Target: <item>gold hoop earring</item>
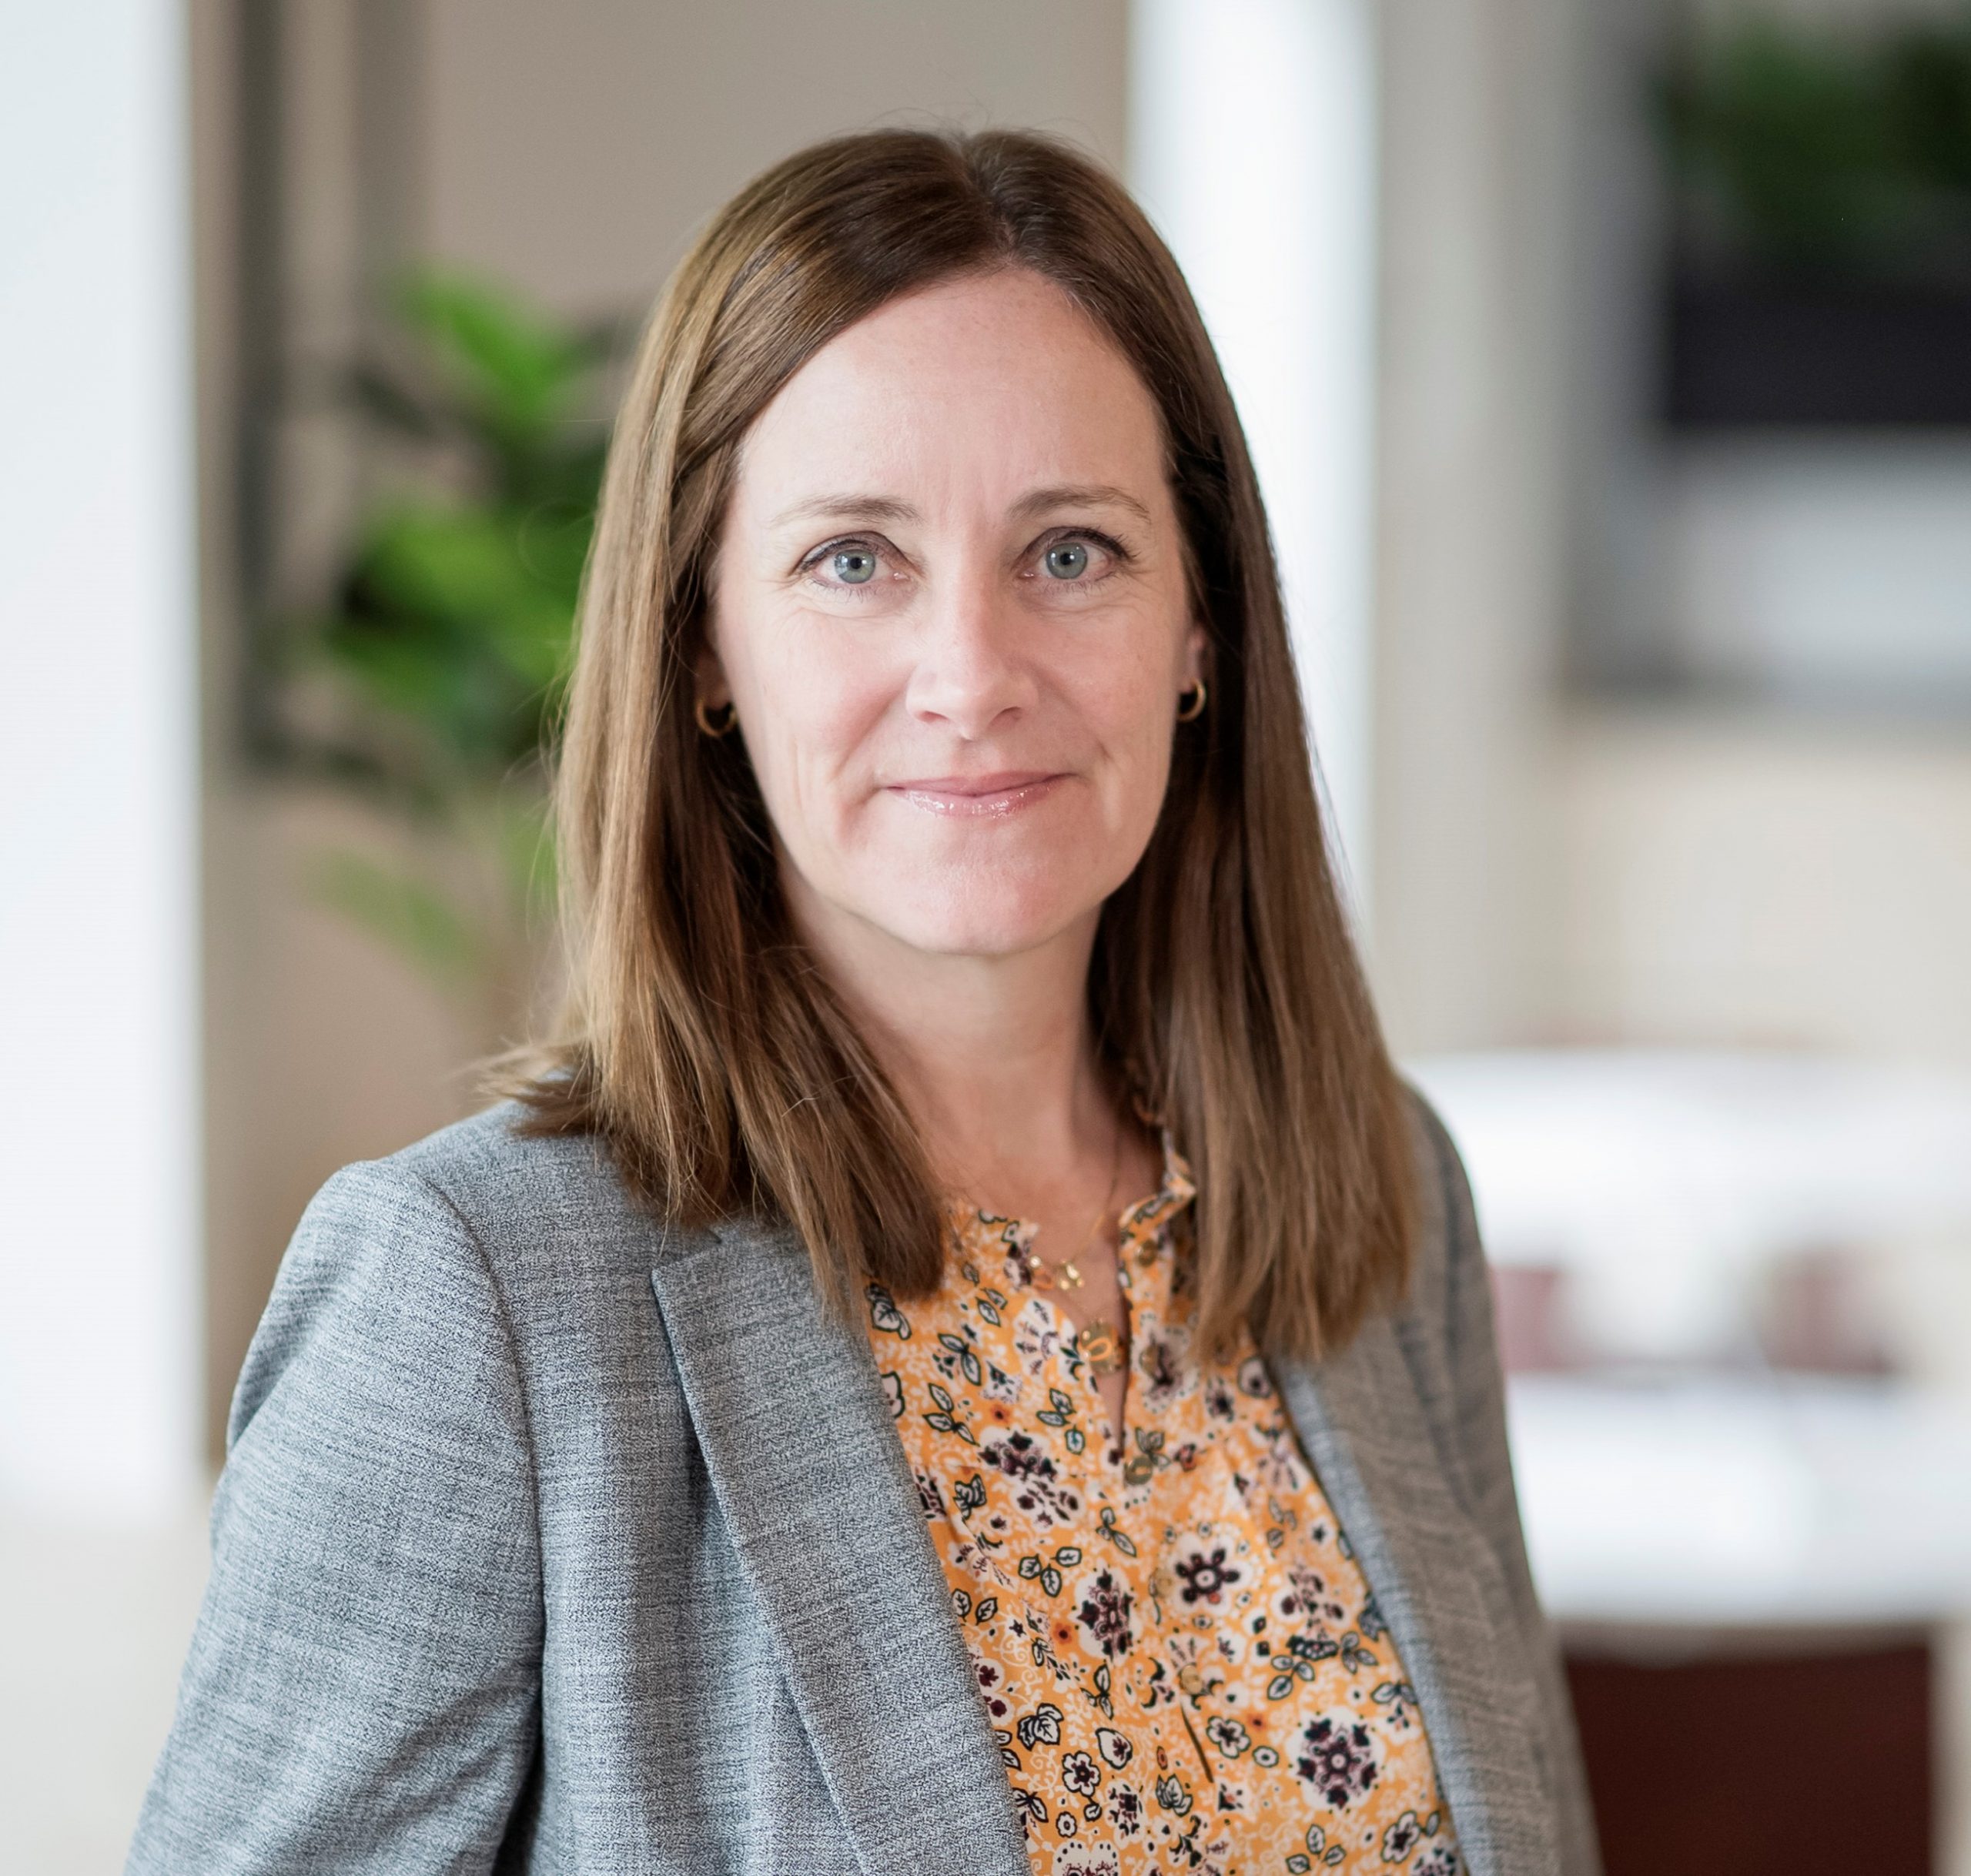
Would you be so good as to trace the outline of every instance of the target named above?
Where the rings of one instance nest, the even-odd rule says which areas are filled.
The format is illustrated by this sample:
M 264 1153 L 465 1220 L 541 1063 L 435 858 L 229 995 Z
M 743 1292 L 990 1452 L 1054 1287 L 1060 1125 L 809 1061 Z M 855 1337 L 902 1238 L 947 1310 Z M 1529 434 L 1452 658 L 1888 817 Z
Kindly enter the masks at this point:
M 717 708 L 722 712 L 722 721 L 716 721 L 701 696 L 695 701 L 694 707 L 694 720 L 701 733 L 714 739 L 721 738 L 728 734 L 737 726 L 737 703 L 730 701 Z
M 1191 722 L 1202 715 L 1206 707 L 1208 693 L 1205 681 L 1201 677 L 1180 696 L 1184 698 L 1177 713 L 1176 720 L 1180 722 Z

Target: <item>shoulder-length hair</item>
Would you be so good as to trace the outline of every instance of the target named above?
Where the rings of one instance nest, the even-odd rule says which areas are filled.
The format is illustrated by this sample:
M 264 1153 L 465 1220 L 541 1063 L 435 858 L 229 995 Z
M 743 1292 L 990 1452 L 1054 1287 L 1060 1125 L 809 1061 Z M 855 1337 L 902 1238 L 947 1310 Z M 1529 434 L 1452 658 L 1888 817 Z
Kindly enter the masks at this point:
M 584 600 L 556 788 L 570 976 L 562 1035 L 510 1088 L 530 1105 L 528 1132 L 601 1135 L 635 1199 L 673 1223 L 701 1226 L 737 1213 L 782 1216 L 805 1241 L 822 1296 L 846 1313 L 871 1282 L 907 1297 L 935 1286 L 943 1259 L 943 1203 L 904 1105 L 789 923 L 764 808 L 740 737 L 709 739 L 694 724 L 694 663 L 704 640 L 711 571 L 741 439 L 777 392 L 832 337 L 895 297 L 972 272 L 1026 268 L 1058 286 L 1133 365 L 1160 411 L 1197 611 L 1209 634 L 1210 708 L 1177 729 L 1166 801 L 1142 861 L 1103 908 L 1086 992 L 1094 1035 L 1117 1088 L 1166 1123 L 1194 1170 L 1200 1342 L 1223 1350 L 1243 1323 L 1269 1351 L 1310 1358 L 1347 1339 L 1374 1302 L 1400 1292 L 1410 1257 L 1412 1176 L 1404 1099 L 1380 1034 L 1330 866 L 1267 526 L 1237 416 L 1206 334 L 1176 263 L 1123 187 L 1082 154 L 1036 135 L 882 131 L 819 143 L 771 168 L 717 213 L 677 269 L 652 315 L 614 431 Z

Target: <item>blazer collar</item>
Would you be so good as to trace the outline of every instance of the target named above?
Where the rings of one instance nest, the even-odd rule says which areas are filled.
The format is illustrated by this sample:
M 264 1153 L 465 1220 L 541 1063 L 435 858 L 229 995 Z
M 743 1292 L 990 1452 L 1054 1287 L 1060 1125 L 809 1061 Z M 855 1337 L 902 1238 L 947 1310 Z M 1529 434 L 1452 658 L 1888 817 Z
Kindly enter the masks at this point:
M 1477 1523 L 1460 1503 L 1423 1410 L 1391 1319 L 1377 1316 L 1342 1351 L 1312 1366 L 1282 1363 L 1277 1377 L 1303 1446 L 1375 1597 L 1417 1694 L 1466 1864 L 1474 1876 L 1542 1876 L 1557 1869 L 1548 1793 L 1534 1687 L 1521 1650 L 1504 1645 L 1518 1631 L 1502 1569 Z
M 953 1614 L 942 1570 L 865 1337 L 820 1309 L 806 1255 L 791 1231 L 734 1223 L 721 1226 L 681 1256 L 657 1263 L 651 1279 L 714 1494 L 763 1614 L 816 1757 L 867 1876 L 1029 1876 L 1024 1834 Z

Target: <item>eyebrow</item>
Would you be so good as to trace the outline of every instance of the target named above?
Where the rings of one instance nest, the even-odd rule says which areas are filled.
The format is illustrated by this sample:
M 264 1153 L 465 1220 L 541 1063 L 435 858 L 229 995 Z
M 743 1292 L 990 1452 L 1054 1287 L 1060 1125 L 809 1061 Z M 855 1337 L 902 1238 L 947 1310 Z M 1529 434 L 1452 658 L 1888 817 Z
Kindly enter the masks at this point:
M 1070 484 L 1046 487 L 1032 491 L 1014 505 L 1013 513 L 1026 518 L 1054 508 L 1084 507 L 1119 507 L 1129 512 L 1147 526 L 1153 523 L 1153 517 L 1145 504 L 1125 490 L 1109 484 Z
M 911 521 L 921 518 L 912 505 L 896 497 L 872 494 L 843 493 L 821 496 L 798 503 L 774 517 L 768 525 L 776 530 L 797 522 L 842 517 L 880 521 Z M 1117 487 L 1103 484 L 1067 484 L 1032 490 L 1015 503 L 1012 513 L 1018 518 L 1029 518 L 1055 508 L 1107 506 L 1123 507 L 1148 526 L 1153 520 L 1148 509 L 1138 499 Z
M 821 496 L 798 503 L 774 517 L 768 525 L 775 530 L 796 522 L 849 516 L 874 520 L 905 521 L 918 519 L 918 510 L 900 499 L 872 494 L 845 493 Z

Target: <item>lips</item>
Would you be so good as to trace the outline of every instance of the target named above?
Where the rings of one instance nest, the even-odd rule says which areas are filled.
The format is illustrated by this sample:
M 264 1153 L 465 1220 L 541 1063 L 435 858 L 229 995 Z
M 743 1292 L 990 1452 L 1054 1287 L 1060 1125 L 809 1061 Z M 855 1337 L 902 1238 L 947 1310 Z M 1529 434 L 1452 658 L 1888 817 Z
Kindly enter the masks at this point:
M 1059 772 L 1036 771 L 1006 771 L 969 775 L 919 778 L 888 784 L 886 791 L 922 811 L 949 818 L 1003 818 L 1042 801 L 1064 777 Z

